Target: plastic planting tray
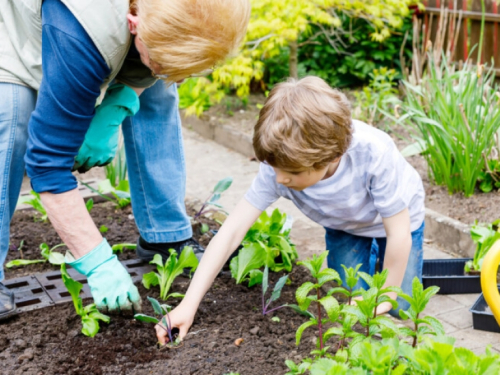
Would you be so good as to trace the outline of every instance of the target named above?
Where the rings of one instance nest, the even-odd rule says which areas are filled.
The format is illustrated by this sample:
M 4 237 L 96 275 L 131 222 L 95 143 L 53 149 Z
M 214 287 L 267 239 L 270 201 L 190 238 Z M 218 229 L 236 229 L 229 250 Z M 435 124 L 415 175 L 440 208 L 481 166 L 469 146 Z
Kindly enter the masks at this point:
M 481 293 L 480 275 L 464 275 L 464 264 L 472 258 L 462 258 L 460 259 L 440 259 L 424 260 L 423 269 L 423 276 L 422 276 L 424 288 L 432 286 L 438 286 L 440 289 L 438 293 L 441 294 L 462 294 Z
M 469 311 L 472 313 L 473 319 L 473 328 L 477 330 L 481 330 L 493 332 L 500 333 L 500 327 L 486 302 L 482 292 L 476 301 Z M 499 288 L 500 291 L 500 285 Z

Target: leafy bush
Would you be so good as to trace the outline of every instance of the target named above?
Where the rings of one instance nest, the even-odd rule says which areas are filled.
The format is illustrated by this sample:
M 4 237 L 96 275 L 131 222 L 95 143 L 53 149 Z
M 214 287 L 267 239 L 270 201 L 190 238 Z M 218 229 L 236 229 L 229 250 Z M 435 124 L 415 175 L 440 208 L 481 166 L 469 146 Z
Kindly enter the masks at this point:
M 403 105 L 404 115 L 398 120 L 409 125 L 415 139 L 424 146 L 425 151 L 423 154 L 428 164 L 430 177 L 438 185 L 446 185 L 450 194 L 462 191 L 467 197 L 473 195 L 476 184 L 484 165 L 484 161 L 489 155 L 494 145 L 495 140 L 494 136 L 500 128 L 500 108 L 498 104 L 497 90 L 494 86 L 494 71 L 483 72 L 483 66 L 474 67 L 465 63 L 463 68 L 457 71 L 445 61 L 438 66 L 430 59 L 426 76 L 422 80 L 421 84 L 415 85 L 405 81 L 406 99 Z
M 263 273 L 259 268 L 266 266 L 273 272 L 278 272 L 284 270 L 289 272 L 292 270 L 293 262 L 298 256 L 295 246 L 291 242 L 289 237 L 290 229 L 282 230 L 286 221 L 286 214 L 279 211 L 279 209 L 275 209 L 270 217 L 265 210 L 246 234 L 242 242 L 243 246 L 238 255 L 231 260 L 230 265 L 231 272 L 237 283 L 241 283 L 244 281 L 249 281 L 249 287 L 262 282 Z
M 361 91 L 354 93 L 356 100 L 355 107 L 353 113 L 353 117 L 372 125 L 380 124 L 385 117 L 384 113 L 391 112 L 391 109 L 400 103 L 398 96 L 399 93 L 395 84 L 396 72 L 394 69 L 381 68 L 369 73 L 371 79 L 369 85 L 364 87 Z
M 466 262 L 465 267 L 465 272 L 472 272 L 470 271 L 480 272 L 484 258 L 496 241 L 500 239 L 500 227 L 499 229 L 500 219 L 498 219 L 491 223 L 485 224 L 478 224 L 477 222 L 470 228 L 471 237 L 476 245 L 476 249 L 472 260 Z
M 157 272 L 153 271 L 143 275 L 142 283 L 147 290 L 152 286 L 160 285 L 160 298 L 166 301 L 169 297 L 184 297 L 184 295 L 179 293 L 168 293 L 176 277 L 183 273 L 184 268 L 190 268 L 191 272 L 195 271 L 198 265 L 198 260 L 191 247 L 185 246 L 177 258 L 177 253 L 174 249 L 170 249 L 170 257 L 163 263 L 161 254 L 156 254 L 150 263 L 157 265 Z

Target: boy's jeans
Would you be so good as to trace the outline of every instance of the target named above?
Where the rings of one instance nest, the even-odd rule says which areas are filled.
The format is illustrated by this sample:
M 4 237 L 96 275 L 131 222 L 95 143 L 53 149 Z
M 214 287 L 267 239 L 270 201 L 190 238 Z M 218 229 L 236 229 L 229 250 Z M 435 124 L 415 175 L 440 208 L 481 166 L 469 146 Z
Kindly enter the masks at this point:
M 192 236 L 190 221 L 186 214 L 184 202 L 185 188 L 185 169 L 180 118 L 178 110 L 178 96 L 175 84 L 167 89 L 164 81 L 159 81 L 153 86 L 145 90 L 140 97 L 141 108 L 135 116 L 124 121 L 123 128 L 132 201 L 135 220 L 142 237 L 149 242 L 173 242 L 187 239 Z M 17 202 L 24 173 L 24 155 L 26 151 L 27 131 L 28 122 L 36 102 L 36 91 L 20 85 L 0 82 L 0 256 L 0 281 L 4 279 L 3 265 L 8 251 L 10 221 Z
M 381 271 L 384 260 L 386 247 L 387 238 L 371 238 L 358 236 L 334 229 L 325 228 L 327 232 L 325 236 L 327 249 L 329 250 L 327 261 L 328 267 L 337 271 L 342 279 L 343 285 L 345 285 L 345 275 L 344 270 L 341 266 L 342 264 L 349 268 L 361 263 L 360 271 L 373 275 L 375 272 L 375 268 L 378 258 Z M 424 222 L 419 228 L 411 233 L 412 239 L 412 245 L 405 274 L 401 287 L 404 293 L 412 296 L 412 281 L 416 275 L 421 282 L 422 278 L 423 256 Z M 391 310 L 390 315 L 399 316 L 399 309 L 406 310 L 411 306 L 406 300 L 397 297 L 398 308 Z M 364 280 L 360 279 L 354 289 L 362 288 L 367 289 L 368 287 Z

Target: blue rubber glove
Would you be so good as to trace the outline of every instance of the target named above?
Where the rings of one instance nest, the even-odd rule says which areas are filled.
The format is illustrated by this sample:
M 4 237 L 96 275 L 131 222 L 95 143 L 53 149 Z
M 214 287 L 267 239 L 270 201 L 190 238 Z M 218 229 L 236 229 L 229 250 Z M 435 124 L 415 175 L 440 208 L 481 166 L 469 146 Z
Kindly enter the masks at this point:
M 103 239 L 101 243 L 89 253 L 77 260 L 68 252 L 66 254 L 65 262 L 79 272 L 87 277 L 89 286 L 96 305 L 98 309 L 104 312 L 114 313 L 123 312 L 141 312 L 141 298 L 137 289 L 128 273 L 113 253 L 106 239 Z
M 72 170 L 78 170 L 81 174 L 96 166 L 103 166 L 109 164 L 115 156 L 118 145 L 118 140 L 119 126 L 127 116 L 131 116 L 138 112 L 140 106 L 138 97 L 134 90 L 129 87 L 122 84 L 115 84 L 109 87 L 101 104 L 96 108 L 95 115 L 86 134 L 84 141 L 75 160 Z

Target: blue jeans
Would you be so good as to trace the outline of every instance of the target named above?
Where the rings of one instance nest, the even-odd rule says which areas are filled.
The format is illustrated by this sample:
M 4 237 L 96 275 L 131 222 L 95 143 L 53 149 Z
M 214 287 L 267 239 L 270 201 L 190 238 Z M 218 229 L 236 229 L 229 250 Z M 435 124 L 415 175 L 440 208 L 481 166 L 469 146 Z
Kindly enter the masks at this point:
M 342 264 L 349 268 L 361 264 L 360 270 L 373 276 L 378 259 L 381 271 L 384 260 L 387 241 L 385 237 L 379 238 L 373 238 L 357 236 L 338 230 L 326 228 L 326 245 L 329 252 L 327 260 L 328 267 L 338 271 L 344 286 L 346 281 Z M 411 233 L 412 239 L 412 245 L 403 281 L 401 287 L 404 293 L 412 296 L 412 282 L 415 276 L 422 282 L 423 253 L 424 223 L 422 223 L 421 227 Z M 406 300 L 397 297 L 398 308 L 391 310 L 390 315 L 399 316 L 399 309 L 406 310 L 411 306 Z M 356 285 L 354 289 L 364 288 L 365 290 L 369 287 L 361 278 Z
M 6 258 L 9 246 L 10 222 L 17 203 L 23 179 L 25 167 L 24 158 L 28 135 L 27 129 L 30 116 L 35 107 L 37 91 L 21 85 L 8 83 L 0 83 L 0 190 L 0 282 L 4 279 L 3 265 Z
M 140 97 L 140 109 L 135 116 L 126 118 L 122 125 L 123 132 L 134 216 L 140 233 L 143 239 L 151 243 L 181 241 L 192 237 L 192 230 L 189 218 L 186 213 L 184 200 L 185 196 L 186 175 L 181 123 L 178 107 L 178 97 L 176 85 L 171 85 L 168 89 L 164 82 L 159 80 L 156 84 L 144 91 Z

